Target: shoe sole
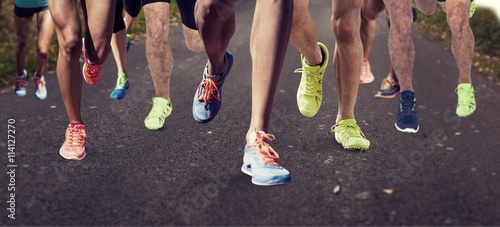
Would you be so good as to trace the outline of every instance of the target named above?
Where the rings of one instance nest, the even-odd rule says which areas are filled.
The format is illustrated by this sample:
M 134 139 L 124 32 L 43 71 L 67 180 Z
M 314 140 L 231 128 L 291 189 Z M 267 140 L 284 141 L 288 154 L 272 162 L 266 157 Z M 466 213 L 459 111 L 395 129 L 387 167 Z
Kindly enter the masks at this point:
M 402 129 L 398 127 L 396 123 L 395 122 L 395 127 L 396 127 L 398 131 L 402 132 L 413 133 L 417 133 L 419 129 L 419 126 L 417 126 L 417 129 L 408 128 Z
M 366 151 L 370 148 L 368 147 L 352 147 L 346 148 L 348 147 L 342 147 L 346 150 L 353 151 L 353 150 Z
M 370 144 L 366 147 L 357 146 L 347 147 L 345 147 L 335 136 L 335 139 L 337 142 L 338 143 L 346 150 L 352 151 L 353 150 L 365 151 L 369 149 Z
M 156 131 L 162 129 L 164 127 L 165 121 L 163 121 L 163 124 L 159 127 L 148 127 L 144 121 L 144 124 L 145 126 L 148 130 L 152 131 Z
M 83 154 L 84 155 L 80 158 L 79 158 L 76 156 L 64 156 L 60 151 L 59 153 L 62 157 L 68 160 L 78 161 L 84 159 L 86 156 L 86 151 L 84 151 Z
M 397 92 L 392 95 L 383 95 L 376 93 L 378 94 L 375 94 L 374 98 L 381 99 L 391 99 L 397 96 L 397 94 L 398 96 L 400 92 Z
M 273 186 L 289 184 L 291 180 L 291 179 L 289 176 L 286 180 L 278 182 L 269 181 L 267 182 L 261 182 L 254 179 L 252 175 L 251 171 L 250 171 L 244 167 L 245 165 L 243 164 L 241 168 L 241 171 L 249 176 L 252 176 L 252 181 L 251 181 L 254 185 L 263 186 Z
M 369 84 L 373 82 L 374 80 L 374 76 L 373 76 L 368 80 L 364 80 L 366 81 L 360 80 L 359 83 L 362 84 Z
M 35 99 L 42 100 L 46 99 L 47 95 L 43 96 L 44 97 L 40 97 L 36 94 L 36 90 L 34 94 L 34 96 L 37 98 Z
M 462 118 L 466 118 L 472 115 L 473 113 L 466 115 L 461 115 L 457 114 L 458 117 Z
M 152 131 L 156 131 L 162 129 L 163 127 L 163 126 L 158 128 L 154 127 L 156 128 L 152 128 L 145 126 L 148 130 Z

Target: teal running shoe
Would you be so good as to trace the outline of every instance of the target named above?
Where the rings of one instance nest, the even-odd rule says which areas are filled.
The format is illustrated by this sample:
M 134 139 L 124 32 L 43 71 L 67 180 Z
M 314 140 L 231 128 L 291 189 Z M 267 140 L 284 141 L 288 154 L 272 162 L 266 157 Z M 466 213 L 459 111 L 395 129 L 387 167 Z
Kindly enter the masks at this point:
M 252 177 L 252 183 L 256 185 L 267 186 L 279 185 L 289 183 L 291 179 L 289 171 L 279 165 L 276 161 L 279 157 L 278 153 L 271 147 L 270 142 L 275 139 L 273 135 L 266 133 L 262 131 L 258 131 L 254 136 L 255 138 L 249 140 L 245 147 L 244 151 L 243 164 L 241 168 L 242 172 Z

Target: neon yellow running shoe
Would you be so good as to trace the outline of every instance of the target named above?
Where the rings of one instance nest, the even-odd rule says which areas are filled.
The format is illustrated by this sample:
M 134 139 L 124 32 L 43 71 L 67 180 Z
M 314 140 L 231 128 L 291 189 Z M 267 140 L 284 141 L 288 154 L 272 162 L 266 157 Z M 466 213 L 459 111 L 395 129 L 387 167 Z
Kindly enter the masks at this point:
M 460 117 L 466 117 L 470 115 L 475 111 L 476 107 L 476 103 L 475 99 L 474 90 L 471 84 L 469 83 L 463 83 L 458 85 L 456 89 L 456 93 L 458 94 L 458 102 L 456 110 L 456 114 Z
M 322 84 L 323 76 L 329 60 L 329 54 L 328 50 L 324 44 L 317 42 L 322 52 L 323 60 L 321 64 L 317 66 L 309 66 L 304 58 L 301 54 L 302 68 L 296 69 L 293 73 L 302 73 L 301 81 L 300 82 L 297 93 L 297 102 L 299 110 L 304 116 L 308 117 L 312 117 L 316 115 L 320 108 L 322 100 Z
M 154 97 L 153 100 L 153 106 L 150 112 L 144 121 L 145 127 L 149 129 L 150 130 L 157 130 L 163 127 L 166 118 L 171 114 L 172 110 L 172 106 L 171 102 L 163 98 L 158 97 Z
M 346 150 L 353 150 L 355 149 L 363 151 L 368 149 L 371 143 L 366 138 L 360 128 L 356 123 L 356 119 L 346 119 L 339 122 L 331 127 L 332 132 L 335 133 L 335 137 L 336 141 L 342 145 Z
M 471 3 L 470 7 L 469 18 L 472 18 L 473 14 L 474 15 L 476 8 L 475 0 L 472 0 Z

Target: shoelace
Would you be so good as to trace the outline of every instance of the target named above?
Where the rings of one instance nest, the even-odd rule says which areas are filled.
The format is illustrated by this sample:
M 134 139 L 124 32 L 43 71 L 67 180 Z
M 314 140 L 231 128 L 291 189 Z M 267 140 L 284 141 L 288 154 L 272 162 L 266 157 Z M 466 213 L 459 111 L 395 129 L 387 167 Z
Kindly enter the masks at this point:
M 68 135 L 68 146 L 79 147 L 83 147 L 85 141 L 86 135 L 85 129 L 84 128 L 74 127 L 70 127 L 67 129 Z M 75 139 L 74 141 L 74 137 L 77 137 L 76 141 Z
M 360 135 L 364 138 L 366 138 L 364 134 L 361 130 L 359 126 L 356 124 L 351 124 L 339 123 L 341 124 L 336 124 L 331 127 L 331 131 L 333 132 L 337 132 L 342 133 L 344 130 L 346 135 L 347 134 L 348 137 L 357 137 Z
M 412 113 L 415 109 L 416 102 L 415 100 L 411 100 L 407 98 L 402 98 L 400 105 L 401 112 L 406 116 L 407 115 L 412 115 Z
M 42 87 L 46 85 L 44 84 L 46 84 L 44 80 L 40 79 L 37 79 L 35 83 L 38 90 L 43 90 L 44 87 Z
M 24 79 L 18 79 L 20 80 L 16 80 L 15 84 L 17 89 L 18 89 L 18 90 L 23 88 L 23 86 L 26 86 L 26 80 Z
M 261 156 L 263 162 L 267 164 L 275 166 L 279 166 L 279 165 L 276 161 L 279 157 L 278 153 L 273 149 L 269 143 L 270 142 L 275 139 L 274 135 L 265 133 L 261 131 L 258 131 L 256 140 L 248 147 L 256 148 Z
M 456 89 L 456 92 L 459 96 L 458 103 L 459 107 L 461 105 L 467 106 L 470 108 L 475 108 L 474 104 L 473 103 L 473 99 L 474 91 L 472 90 L 467 89 L 463 88 L 459 88 L 461 89 Z
M 211 103 L 211 99 L 221 100 L 220 95 L 220 93 L 217 86 L 218 83 L 215 82 L 210 78 L 205 77 L 203 82 L 202 83 L 198 88 L 198 100 L 204 102 L 205 106 L 209 103 Z M 203 87 L 203 92 L 201 91 L 202 89 Z
M 317 84 L 321 83 L 321 78 L 318 78 L 319 76 L 313 74 L 307 71 L 302 68 L 299 68 L 295 70 L 294 73 L 301 73 L 301 74 L 305 72 L 306 74 L 306 85 L 305 94 L 311 96 L 312 96 L 316 95 L 314 90 L 314 86 Z
M 86 71 L 88 75 L 85 75 L 90 78 L 98 77 L 101 71 L 102 67 L 101 65 L 91 64 L 86 58 Z

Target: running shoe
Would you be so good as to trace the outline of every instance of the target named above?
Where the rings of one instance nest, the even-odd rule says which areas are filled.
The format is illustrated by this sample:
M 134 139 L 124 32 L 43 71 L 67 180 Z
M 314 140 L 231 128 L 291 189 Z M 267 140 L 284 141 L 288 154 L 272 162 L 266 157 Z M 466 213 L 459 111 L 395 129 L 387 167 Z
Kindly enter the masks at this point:
M 126 50 L 127 54 L 131 45 L 130 39 L 131 41 L 131 36 L 132 35 L 128 34 L 126 36 Z
M 43 76 L 40 78 L 39 79 L 36 73 L 34 75 L 34 80 L 36 88 L 35 93 L 34 93 L 36 98 L 40 100 L 44 100 L 47 96 L 46 83 Z
M 364 60 L 363 60 L 361 72 L 360 79 L 360 84 L 368 84 L 374 81 L 374 75 L 372 74 L 370 64 L 368 60 L 366 59 Z
M 415 97 L 415 93 L 411 91 L 404 91 L 401 92 L 399 108 L 398 109 L 397 120 L 395 124 L 396 128 L 401 132 L 416 133 L 419 129 L 419 124 L 417 116 L 417 105 Z
M 456 110 L 456 114 L 460 117 L 466 117 L 470 115 L 474 112 L 476 108 L 476 104 L 473 86 L 469 83 L 463 83 L 458 85 L 456 89 L 456 93 L 458 94 L 458 102 Z
M 65 140 L 59 152 L 62 157 L 69 160 L 82 160 L 86 154 L 84 145 L 86 137 L 86 127 L 82 124 L 70 124 L 67 129 L 65 136 Z
M 170 101 L 160 97 L 154 97 L 152 101 L 153 101 L 153 106 L 150 112 L 144 121 L 145 127 L 150 130 L 157 130 L 163 127 L 164 125 L 165 119 L 171 114 L 172 110 L 172 105 Z
M 375 98 L 379 98 L 383 99 L 394 98 L 400 91 L 400 87 L 399 82 L 393 80 L 390 74 L 383 80 L 379 91 L 378 90 L 376 95 L 375 93 Z
M 417 20 L 417 15 L 416 4 L 415 0 L 412 0 L 411 3 L 411 12 L 412 22 L 416 22 Z
M 363 133 L 360 128 L 357 124 L 355 119 L 346 119 L 339 122 L 331 127 L 331 132 L 335 133 L 335 137 L 336 141 L 342 145 L 344 149 L 349 150 L 359 150 L 363 151 L 369 149 L 370 141 L 366 139 L 365 135 Z
M 124 98 L 126 94 L 126 90 L 130 87 L 130 84 L 126 75 L 122 72 L 118 77 L 117 80 L 116 85 L 113 91 L 111 92 L 110 97 L 112 99 L 120 100 L 120 99 Z
M 470 7 L 469 18 L 473 18 L 472 17 L 474 14 L 476 9 L 476 5 L 475 0 L 472 0 L 471 3 Z
M 98 83 L 101 77 L 102 73 L 102 65 L 94 64 L 89 61 L 86 56 L 86 52 L 84 42 L 84 38 L 82 38 L 82 50 L 84 58 L 84 64 L 82 68 L 82 72 L 84 79 L 88 84 L 92 86 L 96 86 Z
M 416 22 L 417 20 L 417 14 L 418 16 L 417 12 L 416 7 L 412 7 L 411 10 L 412 18 L 412 22 Z
M 321 50 L 323 59 L 321 64 L 317 66 L 309 66 L 307 63 L 305 58 L 301 55 L 302 68 L 296 69 L 293 73 L 301 73 L 301 80 L 298 88 L 297 95 L 297 102 L 299 110 L 304 116 L 308 117 L 312 117 L 316 115 L 319 110 L 321 106 L 322 100 L 322 82 L 325 70 L 328 64 L 329 58 L 329 54 L 328 50 L 324 44 L 317 42 Z
M 232 67 L 233 63 L 233 55 L 227 50 L 224 59 L 225 65 L 224 72 L 219 76 L 213 76 L 208 73 L 208 65 L 205 67 L 201 82 L 196 91 L 194 95 L 192 110 L 194 119 L 200 123 L 207 123 L 214 119 L 214 118 L 220 109 L 222 101 L 222 87 L 226 78 L 230 71 Z M 217 77 L 219 77 L 217 81 L 213 80 Z
M 258 131 L 254 134 L 252 134 L 251 139 L 246 143 L 244 151 L 243 164 L 241 168 L 242 172 L 252 177 L 252 183 L 256 185 L 265 186 L 279 185 L 288 183 L 292 180 L 289 171 L 279 165 L 276 161 L 279 157 L 278 153 L 270 145 L 271 141 L 275 139 L 275 137 L 262 131 Z
M 27 81 L 26 83 L 27 73 L 25 69 L 23 72 L 23 75 L 19 76 L 16 76 L 16 78 L 14 90 L 15 95 L 20 96 L 25 96 L 26 94 L 26 89 Z

